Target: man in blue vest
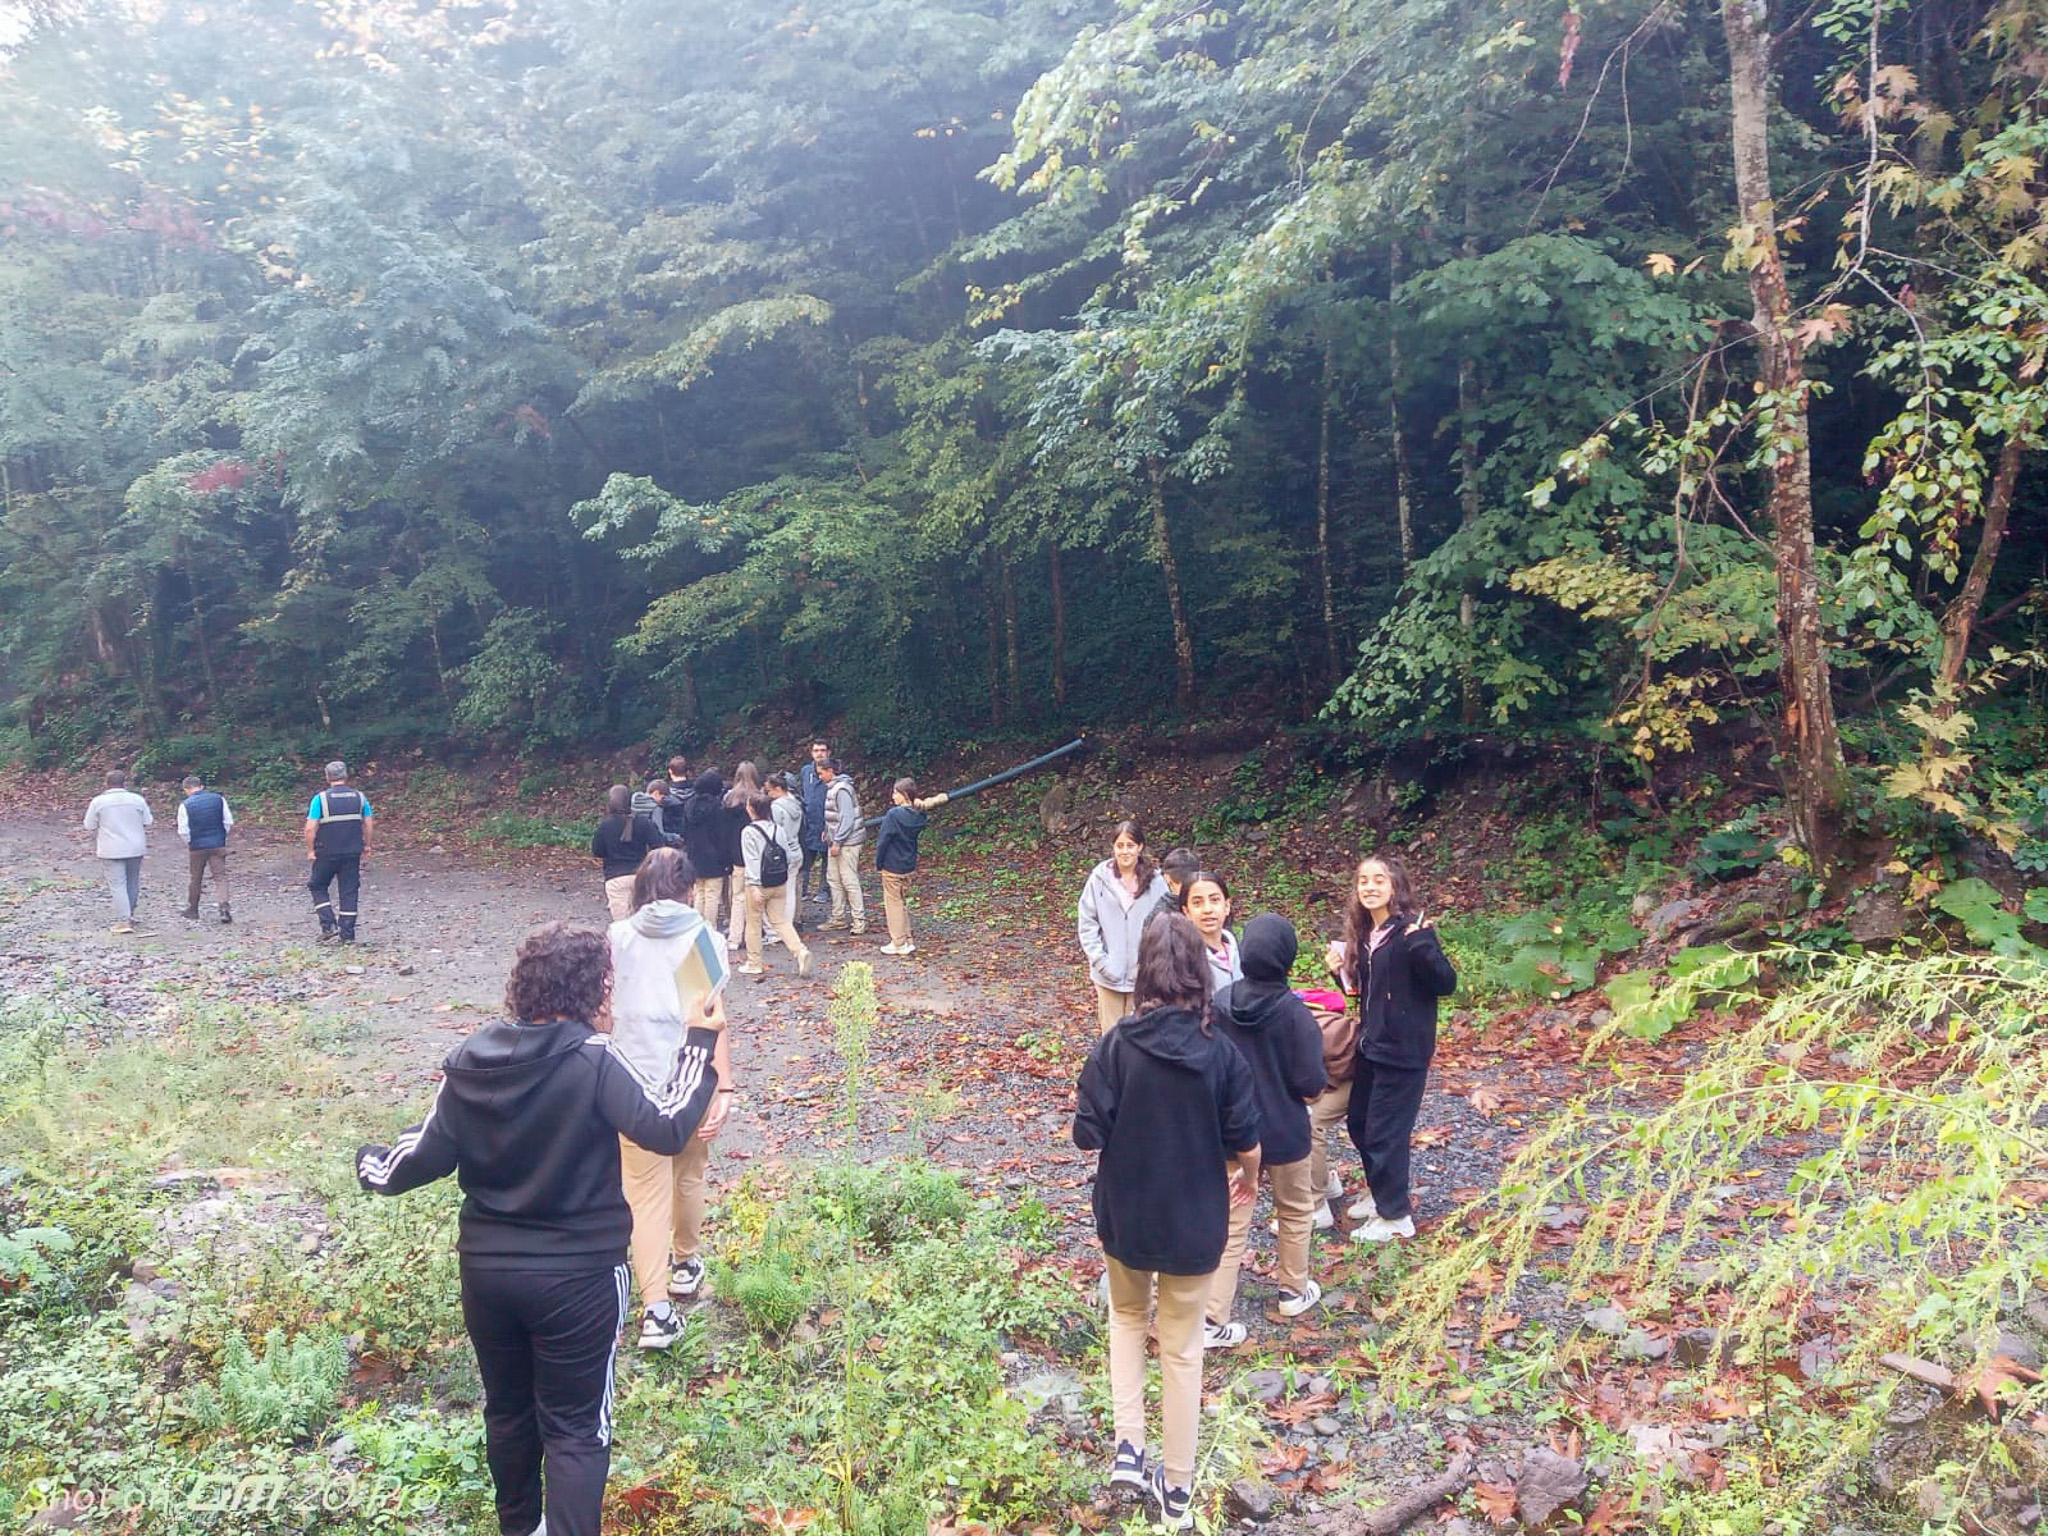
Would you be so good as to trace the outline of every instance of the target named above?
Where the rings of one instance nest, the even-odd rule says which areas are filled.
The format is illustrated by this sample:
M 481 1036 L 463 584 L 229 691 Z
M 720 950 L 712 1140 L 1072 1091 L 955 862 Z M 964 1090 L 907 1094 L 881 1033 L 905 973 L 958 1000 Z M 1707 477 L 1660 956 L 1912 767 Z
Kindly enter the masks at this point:
M 311 871 L 307 882 L 320 924 L 320 942 L 354 942 L 358 908 L 360 862 L 370 851 L 372 810 L 366 796 L 347 784 L 347 764 L 337 760 L 325 765 L 326 789 L 311 800 L 305 827 L 305 839 Z M 330 898 L 330 885 L 338 885 L 338 906 Z
M 200 776 L 188 775 L 183 782 L 186 797 L 178 809 L 177 833 L 188 849 L 189 863 L 188 900 L 182 916 L 196 922 L 204 877 L 211 869 L 220 923 L 232 923 L 226 852 L 227 836 L 235 821 L 224 795 L 206 788 Z

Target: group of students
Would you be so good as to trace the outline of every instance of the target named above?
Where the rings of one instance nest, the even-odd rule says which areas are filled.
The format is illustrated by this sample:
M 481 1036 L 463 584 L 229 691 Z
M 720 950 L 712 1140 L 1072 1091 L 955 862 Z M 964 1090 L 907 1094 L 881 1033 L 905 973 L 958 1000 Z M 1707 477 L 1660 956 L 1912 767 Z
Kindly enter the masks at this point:
M 1308 1259 L 1312 1230 L 1333 1227 L 1343 1182 L 1327 1162 L 1327 1130 L 1342 1120 L 1362 1163 L 1368 1192 L 1350 1207 L 1354 1241 L 1385 1242 L 1415 1235 L 1410 1179 L 1412 1135 L 1436 1041 L 1438 1002 L 1455 990 L 1456 974 L 1416 901 L 1401 860 L 1378 852 L 1358 862 L 1346 902 L 1344 933 L 1322 955 L 1335 989 L 1293 989 L 1299 942 L 1293 925 L 1277 914 L 1258 914 L 1233 934 L 1229 885 L 1181 848 L 1153 866 L 1137 823 L 1119 823 L 1110 857 L 1092 870 L 1077 906 L 1077 927 L 1096 995 L 1100 1036 L 1081 1073 L 1073 1135 L 1077 1147 L 1100 1152 L 1092 1206 L 1105 1261 L 1115 1453 L 1109 1481 L 1153 1499 L 1167 1528 L 1190 1530 L 1203 1349 L 1242 1344 L 1248 1329 L 1232 1317 L 1257 1184 L 1263 1175 L 1273 1196 L 1279 1314 L 1298 1317 L 1322 1299 Z M 1157 1336 L 1163 1378 L 1160 1458 L 1149 1451 L 1144 1405 L 1147 1332 Z
M 872 827 L 889 939 L 879 952 L 903 958 L 916 953 L 907 900 L 928 810 L 946 802 L 944 793 L 920 799 L 914 779 L 895 779 L 890 810 L 878 819 L 864 819 L 856 786 L 823 739 L 816 739 L 800 772 L 762 773 L 753 761 L 738 762 L 729 784 L 714 770 L 691 776 L 687 757 L 678 755 L 638 793 L 625 784 L 612 785 L 589 851 L 602 864 L 607 901 L 614 919 L 622 917 L 635 873 L 649 849 L 682 848 L 696 876 L 691 903 L 714 930 L 725 915 L 728 944 L 746 951 L 738 974 L 765 978 L 768 945 L 787 947 L 800 977 L 809 975 L 814 957 L 802 937 L 803 902 L 830 903 L 822 929 L 867 933 L 867 911 L 859 864 Z
M 677 1305 L 702 1291 L 706 1164 L 736 1098 L 725 1010 L 728 940 L 716 927 L 723 879 L 743 895 L 751 965 L 777 872 L 767 839 L 784 852 L 786 882 L 811 863 L 801 820 L 792 860 L 776 802 L 805 793 L 804 777 L 778 795 L 736 771 L 743 798 L 677 760 L 666 783 L 687 782 L 690 796 L 616 790 L 592 852 L 607 861 L 608 933 L 556 922 L 522 941 L 506 992 L 506 1019 L 479 1029 L 449 1055 L 428 1116 L 389 1145 L 359 1148 L 356 1173 L 365 1190 L 393 1195 L 457 1171 L 465 1192 L 458 1243 L 464 1316 L 484 1380 L 487 1453 L 505 1536 L 597 1536 L 610 1451 L 613 1367 L 622 1337 L 662 1350 L 683 1331 Z M 1329 1034 L 1290 983 L 1299 943 L 1286 918 L 1262 913 L 1233 933 L 1228 884 L 1181 849 L 1154 868 L 1137 825 L 1122 823 L 1077 912 L 1102 1026 L 1079 1081 L 1073 1140 L 1100 1153 L 1092 1206 L 1105 1259 L 1115 1446 L 1109 1483 L 1145 1493 L 1168 1528 L 1190 1530 L 1203 1349 L 1242 1343 L 1247 1331 L 1231 1317 L 1259 1178 L 1274 1192 L 1280 1313 L 1299 1316 L 1321 1300 L 1309 1267 L 1309 1234 L 1340 1191 L 1320 1148 L 1336 1102 L 1363 1160 L 1369 1193 L 1351 1212 L 1366 1240 L 1413 1235 L 1407 1150 L 1435 1037 L 1436 1005 L 1456 980 L 1394 857 L 1373 855 L 1356 868 L 1342 937 L 1325 951 L 1341 1018 L 1355 999 L 1356 1038 L 1333 1064 Z M 1162 1366 L 1162 1430 L 1156 1459 L 1145 1429 L 1146 1348 L 1156 1334 Z M 705 842 L 711 808 L 743 810 L 760 848 Z M 854 800 L 822 825 L 820 854 L 842 857 L 859 812 Z M 896 806 L 922 816 L 912 785 L 898 781 Z M 827 753 L 817 776 L 828 792 L 843 777 Z M 684 799 L 675 832 L 664 799 Z

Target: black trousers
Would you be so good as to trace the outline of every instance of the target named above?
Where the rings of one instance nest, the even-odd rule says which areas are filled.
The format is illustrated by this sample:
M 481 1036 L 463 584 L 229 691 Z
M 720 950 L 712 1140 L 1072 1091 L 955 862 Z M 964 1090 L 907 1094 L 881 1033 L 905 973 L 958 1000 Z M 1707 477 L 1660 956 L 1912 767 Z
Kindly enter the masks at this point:
M 341 939 L 354 940 L 358 908 L 361 854 L 341 855 L 316 855 L 312 862 L 307 885 L 312 894 L 314 909 L 323 933 L 332 932 L 338 925 Z M 330 885 L 338 885 L 339 908 L 330 898 Z
M 1423 1097 L 1429 1069 L 1404 1069 L 1373 1063 L 1360 1058 L 1356 1064 L 1347 1116 L 1347 1132 L 1362 1160 L 1366 1179 L 1379 1215 L 1391 1221 L 1413 1214 L 1410 1194 L 1411 1138 Z
M 604 1489 L 609 1470 L 614 1362 L 631 1286 L 630 1266 L 570 1273 L 476 1268 L 465 1262 L 461 1269 L 463 1315 L 483 1380 L 487 1459 L 494 1483 L 499 1524 L 503 1536 L 529 1536 L 545 1515 L 549 1536 L 598 1536 Z

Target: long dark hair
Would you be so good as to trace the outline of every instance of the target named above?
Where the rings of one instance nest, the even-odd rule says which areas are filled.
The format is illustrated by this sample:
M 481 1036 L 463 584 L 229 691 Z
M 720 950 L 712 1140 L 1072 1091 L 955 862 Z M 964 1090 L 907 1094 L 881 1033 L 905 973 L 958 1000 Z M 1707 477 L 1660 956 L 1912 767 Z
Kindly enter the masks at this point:
M 626 784 L 615 784 L 608 789 L 606 809 L 608 815 L 630 815 L 631 809 L 632 792 Z
M 1140 853 L 1134 870 L 1140 896 L 1149 889 L 1156 872 L 1156 865 L 1145 850 L 1147 841 L 1141 825 L 1135 818 L 1128 818 L 1118 822 L 1112 830 L 1112 845 L 1117 838 L 1128 835 L 1140 845 Z
M 1176 901 L 1177 910 L 1182 914 L 1186 913 L 1189 896 L 1196 884 L 1206 882 L 1216 885 L 1228 902 L 1232 900 L 1231 893 L 1226 881 L 1219 875 L 1209 870 L 1198 870 L 1189 874 L 1183 882 Z
M 1409 919 L 1415 910 L 1412 886 L 1404 862 L 1392 852 L 1376 851 L 1363 856 L 1354 867 L 1353 877 L 1346 898 L 1344 921 L 1345 925 L 1346 956 L 1340 980 L 1346 990 L 1357 990 L 1360 985 L 1360 961 L 1368 952 L 1372 921 L 1357 894 L 1357 875 L 1367 863 L 1377 863 L 1387 871 L 1392 888 L 1391 918 Z
M 1169 912 L 1148 923 L 1141 936 L 1136 963 L 1133 1004 L 1139 1012 L 1152 1007 L 1179 1007 L 1196 1010 L 1201 1016 L 1203 1033 L 1209 1033 L 1208 1005 L 1212 984 L 1206 945 L 1199 930 L 1188 918 Z

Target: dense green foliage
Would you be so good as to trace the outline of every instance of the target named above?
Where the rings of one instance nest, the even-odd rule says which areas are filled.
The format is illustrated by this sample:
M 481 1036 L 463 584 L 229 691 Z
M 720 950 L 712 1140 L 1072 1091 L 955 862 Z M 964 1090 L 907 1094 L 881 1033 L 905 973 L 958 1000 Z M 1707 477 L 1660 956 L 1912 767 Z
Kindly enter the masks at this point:
M 1380 743 L 1427 733 L 1567 734 L 1639 766 L 1684 756 L 1708 729 L 1783 716 L 1768 473 L 1792 420 L 1808 429 L 1824 641 L 1857 763 L 1875 760 L 1893 797 L 1982 832 L 2034 802 L 2040 741 L 2023 731 L 1993 783 L 1968 731 L 2031 698 L 2044 511 L 2023 463 L 2042 426 L 2040 0 L 1837 0 L 1772 18 L 1772 182 L 1804 392 L 1758 391 L 1749 279 L 1764 247 L 1736 203 L 1725 7 L 1702 0 L 1263 0 L 1202 10 L 1144 0 L 750 0 L 264 6 L 245 0 L 162 15 L 105 0 L 51 8 L 0 67 L 10 111 L 0 138 L 0 704 L 13 745 L 56 758 L 123 731 L 218 755 L 231 727 L 352 744 L 502 734 L 533 743 L 692 736 L 735 710 L 782 704 L 908 753 L 1029 721 L 1276 713 Z

